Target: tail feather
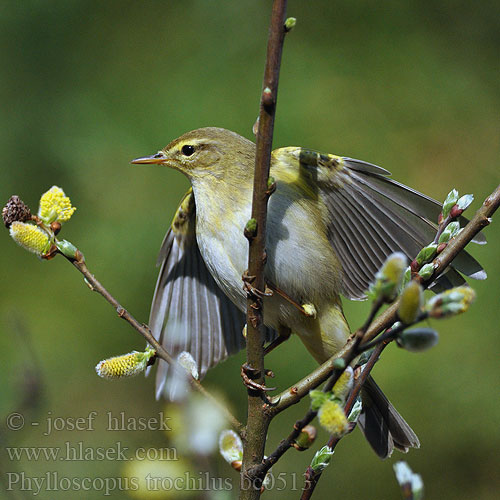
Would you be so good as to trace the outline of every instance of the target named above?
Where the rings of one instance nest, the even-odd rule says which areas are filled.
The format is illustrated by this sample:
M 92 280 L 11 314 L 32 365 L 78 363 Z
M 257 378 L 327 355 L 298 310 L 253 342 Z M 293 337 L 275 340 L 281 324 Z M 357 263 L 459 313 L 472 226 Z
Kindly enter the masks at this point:
M 390 457 L 395 448 L 405 453 L 411 448 L 420 448 L 420 443 L 417 436 L 408 424 L 389 401 L 370 375 L 363 386 L 362 395 L 363 411 L 358 420 L 358 424 L 363 433 L 377 455 L 383 459 Z

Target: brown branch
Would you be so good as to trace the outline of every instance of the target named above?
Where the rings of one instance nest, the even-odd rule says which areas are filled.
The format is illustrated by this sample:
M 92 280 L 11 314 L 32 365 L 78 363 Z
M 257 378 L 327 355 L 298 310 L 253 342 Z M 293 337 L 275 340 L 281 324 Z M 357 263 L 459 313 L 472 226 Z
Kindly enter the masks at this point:
M 336 381 L 343 371 L 343 369 L 335 369 L 336 366 L 348 366 L 355 358 L 358 354 L 357 349 L 357 345 L 360 339 L 359 333 L 363 329 L 359 329 L 350 339 L 345 345 L 341 351 L 321 365 L 308 375 L 278 395 L 272 398 L 269 405 L 266 405 L 265 410 L 268 415 L 272 418 L 286 409 L 290 406 L 297 403 L 312 390 L 316 388 L 331 377 Z
M 73 264 L 76 269 L 82 273 L 90 289 L 97 292 L 104 297 L 106 301 L 114 307 L 119 317 L 126 321 L 143 336 L 146 341 L 154 348 L 158 357 L 171 365 L 185 371 L 169 353 L 158 342 L 152 334 L 149 327 L 145 324 L 140 323 L 124 308 L 120 304 L 95 277 L 89 270 L 82 253 L 77 251 L 75 259 L 63 255 L 67 260 Z M 196 390 L 219 408 L 233 427 L 242 435 L 244 431 L 244 427 L 229 410 L 228 408 L 219 401 L 203 387 L 199 380 L 196 379 L 186 372 L 186 377 L 192 388 Z
M 256 144 L 256 153 L 252 208 L 252 218 L 256 224 L 252 231 L 245 232 L 249 242 L 248 279 L 255 290 L 265 292 L 264 274 L 267 208 L 267 202 L 271 191 L 268 184 L 279 75 L 282 51 L 285 33 L 286 0 L 274 0 L 272 11 L 265 69 L 260 106 L 259 123 Z M 263 456 L 268 427 L 270 419 L 262 410 L 261 394 L 257 391 L 248 389 L 248 416 L 241 477 L 241 487 L 240 498 L 246 500 L 260 498 L 261 481 L 254 482 L 254 478 L 248 476 L 247 472 L 253 466 L 261 462 Z M 247 365 L 251 368 L 252 377 L 259 385 L 264 383 L 263 315 L 262 300 L 258 293 L 250 293 L 247 302 Z

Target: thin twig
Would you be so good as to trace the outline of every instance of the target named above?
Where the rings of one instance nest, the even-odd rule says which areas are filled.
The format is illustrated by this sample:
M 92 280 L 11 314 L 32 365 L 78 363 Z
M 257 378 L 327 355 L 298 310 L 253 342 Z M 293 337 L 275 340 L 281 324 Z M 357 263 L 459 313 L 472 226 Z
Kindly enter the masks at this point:
M 83 274 L 88 285 L 92 290 L 98 292 L 109 303 L 114 307 L 119 317 L 126 321 L 143 336 L 146 341 L 154 348 L 158 357 L 171 365 L 185 371 L 169 353 L 164 348 L 156 339 L 152 334 L 148 326 L 139 322 L 124 308 L 120 304 L 96 278 L 89 270 L 81 252 L 77 251 L 76 258 L 74 259 L 64 256 L 67 260 L 73 264 L 75 268 Z M 226 406 L 219 401 L 203 387 L 199 380 L 193 378 L 190 374 L 186 372 L 186 377 L 192 388 L 197 391 L 217 406 L 223 413 L 232 426 L 237 430 L 241 436 L 244 432 L 244 427 L 229 410 Z
M 268 184 L 279 75 L 282 51 L 285 34 L 286 0 L 275 0 L 273 4 L 267 51 L 267 56 L 262 90 L 257 138 L 252 207 L 252 218 L 256 224 L 253 230 L 245 233 L 249 241 L 248 279 L 257 293 L 249 293 L 247 304 L 247 362 L 253 381 L 260 385 L 264 383 L 263 313 L 262 300 L 258 292 L 265 292 L 264 274 L 267 208 L 267 202 L 272 190 Z M 262 394 L 258 391 L 248 389 L 248 416 L 242 468 L 240 498 L 246 500 L 256 499 L 260 498 L 261 479 L 250 477 L 247 470 L 262 461 L 270 418 L 262 411 Z
M 363 367 L 361 374 L 356 381 L 354 386 L 345 405 L 344 410 L 345 415 L 349 416 L 353 406 L 366 380 L 367 379 L 380 355 L 388 344 L 389 343 L 381 342 L 375 348 L 368 361 Z M 313 493 L 321 476 L 323 471 L 314 472 L 311 467 L 307 467 L 305 474 L 305 484 L 302 495 L 300 500 L 309 500 Z M 341 436 L 331 436 L 327 444 L 327 445 L 333 451 L 340 440 L 348 434 Z M 353 424 L 349 430 L 348 435 L 355 428 L 356 424 Z
M 400 333 L 411 325 L 400 323 L 394 327 L 389 329 L 382 334 L 376 337 L 370 341 L 362 343 L 358 348 L 359 353 L 365 352 L 377 346 L 382 343 L 387 343 L 395 339 Z M 412 325 L 423 321 L 429 317 L 428 312 L 420 312 Z

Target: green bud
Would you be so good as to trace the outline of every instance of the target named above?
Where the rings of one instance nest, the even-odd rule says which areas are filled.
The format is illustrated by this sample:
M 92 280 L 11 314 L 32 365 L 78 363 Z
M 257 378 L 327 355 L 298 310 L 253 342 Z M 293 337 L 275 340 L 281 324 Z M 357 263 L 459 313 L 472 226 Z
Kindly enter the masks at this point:
M 253 218 L 252 218 L 250 219 L 249 219 L 245 227 L 244 232 L 245 236 L 248 238 L 252 238 L 256 235 L 257 229 L 257 220 Z
M 405 324 L 412 324 L 417 318 L 423 303 L 423 291 L 421 285 L 415 281 L 411 281 L 403 290 L 400 300 L 398 310 L 398 318 Z
M 453 221 L 455 222 L 451 222 L 446 228 L 446 231 L 448 231 L 451 233 L 452 237 L 456 236 L 460 230 L 460 223 L 457 221 Z
M 439 238 L 438 242 L 439 244 L 443 243 L 447 243 L 451 238 L 451 236 L 450 232 L 445 230 L 446 231 L 443 231 Z
M 446 218 L 449 214 L 454 205 L 457 203 L 458 199 L 458 191 L 454 188 L 448 195 L 443 204 L 443 207 L 442 212 L 443 218 Z
M 303 451 L 309 448 L 313 444 L 315 440 L 317 435 L 317 431 L 315 427 L 311 425 L 306 425 L 301 431 L 294 444 L 294 448 L 299 451 Z
M 456 222 L 451 222 L 446 228 L 440 236 L 439 239 L 438 243 L 445 243 L 457 235 L 460 230 L 460 226 L 459 222 L 455 221 Z
M 398 336 L 396 340 L 399 346 L 411 352 L 422 352 L 436 345 L 438 341 L 438 333 L 434 330 L 430 328 L 416 328 L 418 329 L 405 330 Z
M 355 403 L 348 417 L 348 421 L 352 423 L 356 423 L 362 410 L 362 403 L 361 399 L 358 399 Z
M 434 272 L 434 265 L 433 263 L 429 263 L 422 266 L 418 273 L 420 277 L 424 280 L 427 280 L 431 278 Z
M 461 197 L 456 203 L 459 209 L 463 211 L 467 209 L 473 201 L 475 197 L 471 194 L 466 194 Z
M 310 465 L 314 472 L 317 473 L 323 471 L 328 465 L 334 452 L 334 450 L 327 446 L 323 446 L 320 450 L 317 451 L 312 460 Z
M 406 268 L 407 260 L 405 255 L 400 252 L 395 252 L 388 257 L 384 264 L 382 268 L 382 272 L 384 279 L 392 283 L 395 283 L 402 279 L 402 274 Z
M 290 32 L 296 25 L 297 20 L 293 17 L 290 17 L 286 19 L 285 24 L 285 28 L 286 32 Z
M 273 185 L 275 182 L 275 178 L 271 176 L 269 176 L 268 179 L 267 184 L 267 188 L 270 189 Z
M 410 282 L 411 278 L 411 268 L 412 267 L 408 266 L 405 271 L 403 277 L 402 285 L 400 286 L 404 287 Z
M 312 390 L 308 393 L 311 399 L 311 409 L 314 411 L 318 411 L 323 404 L 332 396 L 332 392 L 324 392 L 320 390 Z
M 405 491 L 410 490 L 412 500 L 423 500 L 423 482 L 421 476 L 412 471 L 406 462 L 402 461 L 397 461 L 393 466 L 396 478 L 402 490 Z M 411 498 L 406 493 L 404 498 Z
M 341 370 L 345 368 L 346 364 L 344 359 L 342 358 L 338 358 L 333 361 L 333 368 L 337 370 Z
M 421 250 L 418 254 L 416 258 L 417 264 L 421 265 L 432 260 L 432 259 L 436 253 L 438 245 L 434 244 L 429 244 Z
M 70 242 L 66 240 L 56 240 L 55 243 L 59 251 L 65 256 L 71 259 L 75 259 L 76 257 L 76 253 L 78 249 Z

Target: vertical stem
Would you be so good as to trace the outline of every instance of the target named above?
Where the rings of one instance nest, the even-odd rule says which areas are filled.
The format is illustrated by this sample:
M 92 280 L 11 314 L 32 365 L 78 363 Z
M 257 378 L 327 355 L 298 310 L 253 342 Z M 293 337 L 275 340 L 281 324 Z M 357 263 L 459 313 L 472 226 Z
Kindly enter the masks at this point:
M 267 203 L 269 197 L 268 182 L 278 84 L 282 50 L 285 33 L 286 0 L 274 0 L 268 43 L 266 64 L 260 105 L 259 124 L 257 136 L 254 187 L 252 205 L 252 217 L 257 223 L 256 231 L 249 238 L 249 253 L 248 274 L 252 280 L 252 286 L 261 291 L 266 290 L 264 277 Z M 262 462 L 269 420 L 264 413 L 261 395 L 258 391 L 248 390 L 248 413 L 246 439 L 242 467 L 240 500 L 256 499 L 260 497 L 261 480 L 254 481 L 246 472 L 253 466 Z M 247 363 L 253 370 L 255 382 L 264 384 L 263 315 L 262 298 L 250 293 L 247 303 Z
M 361 390 L 364 383 L 369 375 L 380 355 L 387 345 L 385 342 L 380 342 L 375 348 L 364 368 L 360 376 L 357 380 L 345 405 L 344 410 L 346 417 L 348 417 Z M 305 483 L 302 495 L 299 500 L 308 500 L 311 498 L 323 471 L 315 473 L 310 466 L 305 470 Z M 344 437 L 331 436 L 327 444 L 330 449 L 334 450 L 339 441 Z M 349 433 L 355 428 L 352 426 Z M 369 324 L 365 324 L 366 328 L 368 328 Z

